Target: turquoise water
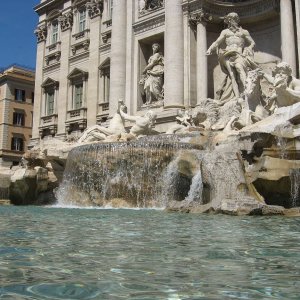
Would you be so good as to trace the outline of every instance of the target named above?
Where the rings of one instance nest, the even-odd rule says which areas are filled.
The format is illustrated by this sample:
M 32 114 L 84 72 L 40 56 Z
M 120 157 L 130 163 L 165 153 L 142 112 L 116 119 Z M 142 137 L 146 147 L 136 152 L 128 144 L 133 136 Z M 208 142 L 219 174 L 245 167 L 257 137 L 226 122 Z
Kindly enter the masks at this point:
M 74 209 L 35 207 L 0 207 L 0 299 L 138 299 L 142 300 L 168 299 L 172 300 L 189 299 L 300 299 L 300 219 L 279 217 L 235 217 L 219 215 L 197 215 L 166 213 L 161 211 Z

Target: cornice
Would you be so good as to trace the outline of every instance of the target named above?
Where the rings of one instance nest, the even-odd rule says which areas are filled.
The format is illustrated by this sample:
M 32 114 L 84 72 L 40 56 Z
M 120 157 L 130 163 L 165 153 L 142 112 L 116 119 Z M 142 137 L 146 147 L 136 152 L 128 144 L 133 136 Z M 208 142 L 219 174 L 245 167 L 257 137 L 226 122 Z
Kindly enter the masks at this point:
M 135 34 L 136 34 L 150 30 L 164 25 L 165 23 L 165 16 L 163 11 L 162 13 L 155 15 L 150 18 L 144 19 L 137 22 L 133 24 L 133 29 Z
M 191 13 L 196 10 L 203 9 L 207 13 L 213 16 L 215 20 L 219 20 L 227 14 L 231 12 L 236 12 L 240 16 L 241 20 L 270 14 L 272 12 L 278 12 L 280 3 L 279 0 L 249 0 L 245 2 L 237 3 L 230 3 L 225 1 L 219 0 L 183 0 L 183 11 L 186 13 Z
M 34 7 L 35 12 L 40 15 L 41 15 L 46 12 L 58 6 L 64 2 L 64 0 L 47 0 L 43 2 Z

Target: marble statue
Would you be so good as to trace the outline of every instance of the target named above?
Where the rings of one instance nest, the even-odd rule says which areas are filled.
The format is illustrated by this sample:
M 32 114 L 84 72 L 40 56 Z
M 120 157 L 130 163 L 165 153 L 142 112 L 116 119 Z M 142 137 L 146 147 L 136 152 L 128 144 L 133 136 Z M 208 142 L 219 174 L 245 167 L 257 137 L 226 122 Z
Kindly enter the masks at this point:
M 268 74 L 264 73 L 265 79 L 273 85 L 275 92 L 270 98 L 270 102 L 275 101 L 275 106 L 280 107 L 289 106 L 294 104 L 300 101 L 300 80 L 292 76 L 292 70 L 289 64 L 285 62 L 279 62 L 276 66 L 272 73 L 272 76 Z M 274 108 L 274 103 L 273 106 Z
M 140 9 L 140 13 L 143 14 L 147 12 L 147 11 L 151 11 L 158 8 L 163 7 L 163 0 L 141 0 L 139 1 Z
M 255 123 L 269 116 L 273 112 L 269 108 L 269 102 L 265 98 L 262 91 L 260 82 L 263 78 L 263 72 L 259 69 L 248 71 L 248 75 L 245 82 L 245 86 L 243 98 L 241 105 L 242 110 L 238 119 L 236 118 L 232 124 L 233 129 L 240 129 L 244 127 Z
M 162 103 L 163 97 L 164 71 L 164 58 L 160 51 L 160 46 L 158 43 L 154 43 L 152 46 L 153 53 L 148 60 L 148 64 L 143 71 L 143 76 L 140 81 L 140 85 L 142 85 L 143 97 L 145 100 L 145 105 L 148 106 L 154 104 L 160 104 L 161 101 Z
M 222 70 L 226 75 L 226 77 L 217 94 L 218 94 L 219 99 L 225 102 L 233 98 L 239 98 L 242 94 L 244 90 L 246 77 L 249 69 L 255 69 L 259 66 L 253 61 L 253 50 L 255 43 L 248 31 L 239 26 L 239 18 L 238 14 L 232 12 L 225 16 L 224 23 L 227 24 L 228 28 L 222 31 L 220 35 L 217 39 L 208 49 L 206 54 L 211 55 L 215 50 L 218 56 L 220 66 Z M 221 47 L 225 44 L 225 48 Z
M 150 110 L 145 113 L 145 115 L 141 116 L 132 116 L 126 113 L 126 108 L 123 104 L 120 108 L 120 115 L 123 119 L 131 122 L 135 122 L 135 123 L 131 128 L 129 132 L 129 137 L 125 136 L 124 134 L 122 138 L 128 140 L 143 136 L 148 135 L 158 134 L 158 132 L 153 129 L 155 126 L 156 119 L 157 117 L 156 113 Z
M 191 112 L 188 110 L 178 110 L 177 113 L 176 119 L 177 123 L 170 127 L 166 132 L 166 134 L 183 133 L 189 131 L 189 129 L 195 125 L 193 120 Z
M 118 105 L 118 109 L 110 121 L 109 126 L 107 127 L 96 125 L 92 126 L 85 130 L 81 137 L 79 138 L 78 143 L 89 142 L 99 141 L 103 141 L 105 140 L 110 136 L 119 136 L 124 133 L 126 133 L 124 122 L 124 120 L 120 113 L 120 109 L 122 106 L 122 110 L 126 111 L 127 107 L 124 104 L 123 100 L 119 100 Z

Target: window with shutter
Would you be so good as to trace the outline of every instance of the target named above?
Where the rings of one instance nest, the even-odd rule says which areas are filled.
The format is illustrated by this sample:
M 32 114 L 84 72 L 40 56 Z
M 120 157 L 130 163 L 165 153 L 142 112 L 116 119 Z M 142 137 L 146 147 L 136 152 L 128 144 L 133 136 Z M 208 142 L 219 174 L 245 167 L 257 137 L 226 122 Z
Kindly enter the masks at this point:
M 80 84 L 75 84 L 74 90 L 75 88 L 74 95 L 75 96 L 74 103 L 74 108 L 77 109 L 82 107 L 83 93 L 83 83 L 78 83 Z
M 86 10 L 82 10 L 80 11 L 79 12 L 79 32 L 81 32 L 85 30 L 86 28 Z
M 18 151 L 23 151 L 24 149 L 24 143 L 23 138 L 19 137 L 13 137 L 11 141 L 11 150 Z
M 54 91 L 48 91 L 46 94 L 46 115 L 52 115 L 54 112 Z
M 52 41 L 51 39 L 52 44 L 53 44 L 57 43 L 58 39 L 58 23 L 57 21 L 53 23 L 52 26 Z
M 26 100 L 25 95 L 25 90 L 17 89 L 15 89 L 15 100 L 20 101 L 24 101 Z

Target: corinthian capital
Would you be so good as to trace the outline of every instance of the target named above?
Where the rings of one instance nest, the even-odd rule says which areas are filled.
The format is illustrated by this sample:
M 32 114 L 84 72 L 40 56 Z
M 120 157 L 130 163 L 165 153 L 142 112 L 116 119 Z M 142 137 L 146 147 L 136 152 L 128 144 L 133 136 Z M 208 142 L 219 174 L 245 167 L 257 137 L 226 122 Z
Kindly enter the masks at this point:
M 35 33 L 37 37 L 37 41 L 38 43 L 46 40 L 47 36 L 47 26 L 44 24 L 39 26 L 35 29 L 34 33 Z
M 103 8 L 103 0 L 92 0 L 86 3 L 86 8 L 88 12 L 91 19 L 96 17 L 98 16 L 102 16 Z
M 71 12 L 67 12 L 69 13 L 66 13 L 60 16 L 58 19 L 60 23 L 61 29 L 63 31 L 65 31 L 72 28 L 73 22 L 73 13 Z
M 212 16 L 211 15 L 207 13 L 206 13 L 202 8 L 198 10 L 191 13 L 189 20 L 189 24 L 193 26 L 197 26 L 197 24 L 201 23 L 205 25 L 208 21 L 212 20 Z

